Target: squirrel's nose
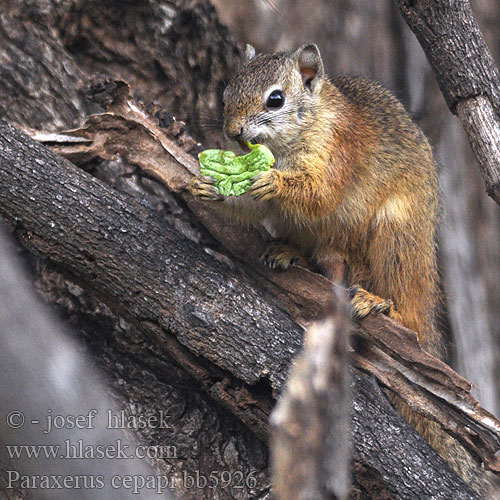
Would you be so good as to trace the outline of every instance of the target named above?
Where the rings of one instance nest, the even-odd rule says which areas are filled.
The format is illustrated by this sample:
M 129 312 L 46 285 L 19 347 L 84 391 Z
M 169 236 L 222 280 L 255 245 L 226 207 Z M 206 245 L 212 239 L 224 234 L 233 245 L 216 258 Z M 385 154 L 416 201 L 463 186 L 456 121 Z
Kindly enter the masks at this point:
M 243 127 L 237 124 L 235 125 L 226 125 L 225 131 L 226 135 L 229 139 L 233 139 L 235 140 L 240 139 L 243 133 Z

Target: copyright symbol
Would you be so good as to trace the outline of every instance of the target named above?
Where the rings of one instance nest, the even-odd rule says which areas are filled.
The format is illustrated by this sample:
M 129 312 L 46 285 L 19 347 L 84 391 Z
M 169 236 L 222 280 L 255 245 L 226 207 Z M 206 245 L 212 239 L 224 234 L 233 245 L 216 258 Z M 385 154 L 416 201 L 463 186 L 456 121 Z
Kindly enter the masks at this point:
M 10 428 L 14 429 L 18 429 L 24 425 L 25 419 L 24 415 L 21 411 L 15 410 L 13 410 L 8 414 L 6 418 L 7 424 Z

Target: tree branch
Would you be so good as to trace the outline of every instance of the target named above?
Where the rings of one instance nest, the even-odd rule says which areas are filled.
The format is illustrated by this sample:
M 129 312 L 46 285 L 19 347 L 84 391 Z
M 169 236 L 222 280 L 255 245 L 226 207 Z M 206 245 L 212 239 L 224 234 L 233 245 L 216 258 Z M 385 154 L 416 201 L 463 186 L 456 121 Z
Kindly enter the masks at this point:
M 386 318 L 368 317 L 358 326 L 357 331 L 368 343 L 361 355 L 355 354 L 354 359 L 357 367 L 375 376 L 380 382 L 394 391 L 413 409 L 427 418 L 438 422 L 467 449 L 484 463 L 487 469 L 499 474 L 500 470 L 500 459 L 496 454 L 500 447 L 500 420 L 480 406 L 470 393 L 472 385 L 443 362 L 421 349 L 416 333 Z
M 14 129 L 3 122 L 0 127 L 2 149 L 0 173 L 0 215 L 16 227 L 16 233 L 27 248 L 46 257 L 54 264 L 103 298 L 105 302 L 125 313 L 132 322 L 151 334 L 161 343 L 174 344 L 180 364 L 212 388 L 212 384 L 223 377 L 236 377 L 250 386 L 267 380 L 274 393 L 282 386 L 286 376 L 286 367 L 300 348 L 302 330 L 276 305 L 271 297 L 258 289 L 251 278 L 233 271 L 167 225 L 155 222 L 155 212 L 109 187 L 67 162 L 59 159 L 39 145 L 16 133 Z M 200 372 L 193 373 L 197 355 L 222 370 L 209 372 L 201 362 Z
M 417 37 L 425 53 L 434 72 L 443 95 L 452 113 L 457 114 L 466 132 L 473 150 L 478 160 L 486 187 L 487 192 L 500 206 L 500 75 L 475 19 L 468 0 L 413 1 L 407 0 L 398 0 L 399 9 L 407 23 Z
M 201 386 L 260 436 L 267 435 L 267 417 L 276 395 L 281 391 L 291 361 L 300 348 L 302 331 L 251 276 L 250 270 L 241 265 L 232 269 L 203 252 L 200 247 L 180 235 L 166 223 L 162 223 L 148 207 L 108 187 L 17 132 L 5 123 L 0 123 L 0 216 L 16 228 L 17 236 L 28 249 L 41 255 L 93 291 L 114 309 L 118 310 L 160 345 L 166 347 L 184 369 L 200 382 Z M 378 449 L 365 443 L 382 443 L 395 437 L 381 436 L 388 428 L 373 427 L 373 423 L 397 419 L 401 435 L 415 446 L 415 451 L 426 456 L 425 480 L 428 490 L 440 491 L 445 477 L 449 483 L 450 498 L 477 498 L 471 491 L 386 403 L 382 404 L 373 389 L 360 393 L 362 379 L 357 377 L 354 404 L 358 421 L 353 426 L 355 457 L 397 492 L 401 477 L 418 492 L 423 487 L 412 483 L 416 457 L 410 453 L 402 459 L 397 447 Z M 388 462 L 400 471 L 394 476 L 396 469 L 383 471 Z M 396 498 L 416 498 L 402 495 Z
M 348 341 L 351 325 L 346 299 L 339 295 L 330 313 L 326 319 L 311 326 L 305 334 L 304 347 L 293 366 L 283 394 L 273 412 L 271 420 L 273 425 L 271 444 L 274 489 L 279 500 L 299 500 L 313 498 L 320 500 L 341 500 L 347 498 L 350 490 L 350 468 L 351 442 L 346 438 L 350 433 L 351 389 L 349 371 Z
M 131 495 L 130 487 L 114 482 L 112 478 L 139 477 L 162 477 L 146 460 L 127 455 L 127 459 L 117 459 L 110 454 L 96 460 L 79 459 L 76 452 L 63 452 L 72 446 L 75 450 L 80 439 L 86 450 L 113 449 L 119 440 L 128 453 L 138 449 L 139 441 L 123 429 L 108 427 L 108 412 L 118 416 L 120 409 L 109 395 L 99 372 L 70 335 L 51 315 L 35 294 L 24 273 L 2 225 L 0 225 L 0 331 L 2 335 L 2 347 L 0 351 L 0 363 L 2 367 L 2 383 L 0 387 L 0 404 L 4 415 L 11 413 L 39 420 L 40 425 L 24 425 L 17 427 L 4 417 L 0 423 L 2 446 L 25 446 L 30 444 L 52 448 L 58 447 L 62 453 L 61 457 L 35 456 L 9 456 L 5 453 L 0 454 L 0 497 L 5 498 L 69 499 L 80 500 L 88 498 L 92 493 L 110 500 L 120 500 Z M 83 426 L 50 426 L 47 416 L 92 416 Z M 157 493 L 141 487 L 141 498 L 152 499 L 162 498 L 166 500 L 173 498 L 164 477 Z M 58 478 L 64 488 L 49 488 L 39 485 L 49 477 Z M 76 486 L 78 478 L 85 478 L 85 486 Z

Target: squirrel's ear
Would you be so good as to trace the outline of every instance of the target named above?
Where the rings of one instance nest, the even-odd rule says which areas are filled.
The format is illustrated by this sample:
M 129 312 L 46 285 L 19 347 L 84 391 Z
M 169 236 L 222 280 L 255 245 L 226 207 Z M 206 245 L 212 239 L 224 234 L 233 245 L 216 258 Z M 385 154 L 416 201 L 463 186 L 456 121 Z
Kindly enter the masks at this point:
M 296 58 L 304 86 L 312 92 L 324 74 L 324 67 L 318 47 L 314 44 L 306 44 L 299 48 L 294 54 Z
M 254 58 L 256 53 L 255 49 L 252 45 L 248 44 L 246 44 L 245 53 L 245 63 L 249 62 L 250 60 Z

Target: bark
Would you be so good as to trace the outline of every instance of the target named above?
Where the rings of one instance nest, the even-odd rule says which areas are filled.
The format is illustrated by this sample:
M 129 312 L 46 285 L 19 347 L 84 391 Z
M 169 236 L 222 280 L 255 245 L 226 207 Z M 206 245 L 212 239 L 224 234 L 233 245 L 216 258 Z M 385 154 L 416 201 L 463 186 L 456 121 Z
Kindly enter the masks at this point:
M 142 411 L 155 413 L 166 411 L 175 430 L 175 443 L 171 435 L 156 429 L 143 429 L 138 432 L 140 439 L 149 445 L 172 444 L 182 451 L 181 458 L 169 458 L 160 461 L 162 469 L 176 479 L 175 492 L 187 498 L 204 499 L 215 495 L 226 498 L 259 496 L 264 499 L 270 495 L 267 466 L 267 450 L 265 444 L 243 426 L 240 421 L 215 403 L 176 362 L 164 349 L 88 292 L 56 271 L 49 261 L 26 256 L 36 287 L 44 299 L 56 305 L 58 313 L 75 329 L 101 370 L 105 372 L 113 394 L 120 406 L 132 414 Z M 2 2 L 0 21 L 4 35 L 0 39 L 2 63 L 0 68 L 2 115 L 17 124 L 53 130 L 78 125 L 87 111 L 96 110 L 97 106 L 88 102 L 79 90 L 93 70 L 88 68 L 69 51 L 88 55 L 88 62 L 92 59 L 84 43 L 65 46 L 60 30 L 55 25 L 75 2 Z M 136 168 L 118 160 L 106 164 L 90 165 L 94 173 L 117 188 L 143 198 L 156 208 L 156 217 L 168 220 L 204 245 L 209 241 L 206 234 L 186 220 L 184 207 L 177 202 L 158 184 L 136 175 Z M 151 2 L 149 12 L 156 31 L 150 30 L 150 34 L 161 38 L 164 28 L 170 27 L 171 49 L 157 51 L 157 56 L 168 63 L 174 44 L 180 51 L 182 45 L 189 51 L 196 33 L 176 38 L 175 32 L 182 28 L 181 17 L 190 15 L 193 5 L 167 3 L 173 10 L 158 11 L 153 8 L 166 8 L 166 3 Z M 209 476 L 211 471 L 230 474 L 238 470 L 247 478 L 252 472 L 257 480 L 257 487 L 239 489 L 218 487 L 188 488 L 183 483 L 183 477 Z M 201 102 L 212 99 L 217 102 L 216 95 L 210 93 L 219 83 L 207 84 L 204 91 L 194 84 L 194 80 L 199 80 L 199 67 L 190 67 L 185 60 L 178 78 L 184 83 L 176 88 L 166 86 L 160 99 L 168 99 L 181 89 L 186 100 L 188 93 Z M 99 3 L 80 2 L 81 7 L 119 12 L 130 32 L 123 35 L 123 39 L 133 40 L 136 19 L 134 3 Z M 220 31 L 215 17 L 209 14 L 205 19 L 207 33 L 215 30 L 220 38 L 210 35 L 210 39 L 219 40 L 221 53 L 229 54 L 236 50 L 225 37 L 228 31 Z M 149 80 L 161 81 L 153 62 L 148 71 L 144 71 L 144 80 L 136 84 L 141 90 L 147 88 Z M 212 393 L 224 392 L 226 379 L 221 375 L 212 386 Z M 100 30 L 101 40 L 115 33 L 116 24 Z M 230 66 L 221 63 L 217 57 L 211 67 L 216 75 L 216 67 L 229 71 Z M 187 116 L 196 116 L 190 106 L 183 106 Z M 169 114 L 162 118 L 178 125 Z M 128 67 L 121 57 L 117 56 L 124 70 Z M 113 47 L 125 48 L 123 44 L 113 43 Z M 144 17 L 149 14 L 142 3 Z M 103 16 L 100 25 L 106 20 L 110 16 Z M 69 21 L 63 27 L 70 29 Z
M 41 479 L 32 493 L 41 499 L 85 499 L 89 493 L 111 499 L 121 499 L 131 494 L 131 490 L 123 485 L 113 486 L 113 477 L 162 477 L 163 471 L 153 468 L 147 461 L 132 456 L 140 443 L 123 429 L 109 429 L 107 425 L 108 411 L 118 416 L 120 408 L 106 392 L 106 387 L 99 373 L 78 345 L 40 303 L 21 269 L 21 264 L 14 254 L 14 248 L 1 226 L 0 233 L 0 329 L 2 336 L 2 347 L 0 354 L 2 369 L 2 385 L 0 391 L 0 403 L 6 416 L 11 412 L 22 412 L 9 424 L 9 420 L 4 417 L 0 423 L 0 433 L 3 446 L 34 444 L 42 446 L 58 446 L 62 456 L 44 460 L 42 452 L 38 458 L 23 456 L 6 460 L 7 454 L 2 452 L 1 463 L 0 489 L 11 498 L 30 497 L 22 486 L 26 477 L 52 476 L 61 482 L 81 477 L 81 486 L 65 489 L 40 487 Z M 79 439 L 83 441 L 86 448 L 95 450 L 99 447 L 109 447 L 116 450 L 118 439 L 128 458 L 114 458 L 110 453 L 99 460 L 83 460 L 77 451 Z M 53 428 L 50 420 L 71 415 L 88 416 L 93 413 L 93 417 L 81 423 L 81 428 Z M 163 483 L 158 494 L 149 489 L 141 488 L 141 497 L 171 499 L 167 476 L 163 475 Z M 39 425 L 29 425 L 28 418 L 38 419 Z M 15 426 L 23 417 L 27 425 Z M 56 484 L 52 478 L 50 485 Z
M 495 455 L 500 446 L 500 420 L 479 406 L 470 393 L 472 385 L 455 372 L 447 365 L 421 349 L 416 334 L 394 322 L 381 322 L 377 317 L 368 317 L 358 327 L 356 332 L 368 342 L 367 346 L 361 350 L 361 354 L 354 354 L 355 366 L 373 375 L 383 384 L 401 397 L 415 411 L 429 419 L 436 421 L 473 454 L 480 457 L 487 469 L 500 473 L 500 459 Z M 481 442 L 481 446 L 475 447 Z
M 401 441 L 401 425 L 407 425 L 399 414 L 385 411 L 391 404 L 382 395 L 379 387 L 373 379 L 359 379 L 355 374 L 356 394 L 353 400 L 353 410 L 351 423 L 354 436 L 364 425 L 364 411 L 380 413 L 379 418 L 368 422 L 374 437 L 353 442 L 353 456 L 355 461 L 368 466 L 356 474 L 355 480 L 362 492 L 366 490 L 366 498 L 373 498 L 373 492 L 376 498 L 420 499 L 425 498 L 481 498 L 466 485 L 457 488 L 454 484 L 453 476 L 441 473 L 449 468 L 439 455 L 429 461 L 429 455 L 419 447 L 423 440 L 415 432 L 410 436 L 405 435 Z M 410 485 L 400 472 L 398 462 L 401 458 L 411 469 L 415 482 Z M 400 449 L 404 446 L 404 454 L 393 454 L 390 450 Z M 363 401 L 370 394 L 378 397 L 370 397 L 369 401 Z M 425 473 L 421 468 L 424 463 Z
M 1 13 L 0 20 L 1 57 L 0 74 L 0 117 L 19 124 L 36 125 L 47 130 L 60 128 L 78 124 L 78 118 L 91 109 L 85 102 L 84 96 L 77 92 L 83 75 L 75 61 L 68 57 L 61 39 L 45 26 L 41 26 L 37 23 L 24 23 L 22 17 L 8 15 L 8 2 L 0 2 Z
M 108 370 L 114 370 L 116 362 L 127 383 L 126 390 L 134 408 L 162 408 L 172 413 L 180 439 L 158 430 L 153 437 L 148 429 L 144 438 L 152 445 L 167 441 L 188 454 L 166 461 L 178 475 L 177 491 L 187 491 L 191 498 L 205 498 L 212 491 L 209 487 L 190 490 L 183 480 L 184 474 L 209 476 L 210 471 L 242 471 L 245 479 L 252 473 L 257 482 L 243 483 L 244 489 L 238 494 L 266 496 L 265 450 L 260 441 L 228 416 L 237 413 L 262 436 L 270 408 L 267 383 L 258 386 L 259 376 L 281 382 L 286 373 L 277 371 L 287 353 L 291 356 L 300 343 L 300 328 L 292 324 L 281 310 L 265 303 L 259 292 L 250 288 L 244 277 L 236 277 L 229 268 L 213 259 L 198 246 L 175 233 L 166 225 L 148 225 L 147 221 L 155 221 L 155 212 L 121 194 L 68 163 L 62 164 L 32 143 L 22 143 L 2 133 L 3 169 L 1 199 L 15 195 L 10 210 L 3 206 L 2 213 L 17 228 L 16 235 L 58 268 L 84 289 L 98 294 L 124 318 L 128 317 L 154 340 L 147 349 L 154 354 L 155 363 L 130 354 L 109 359 Z M 255 352 L 264 344 L 269 355 L 275 347 L 279 356 L 273 369 L 268 371 L 263 368 L 268 361 L 261 358 L 250 361 L 253 343 Z M 288 338 L 288 345 L 278 347 L 287 337 L 267 335 L 274 315 L 277 325 L 289 325 L 296 338 Z M 122 353 L 144 343 L 143 336 L 130 332 L 121 346 Z M 200 385 L 226 408 L 240 409 L 226 414 L 199 394 Z M 26 189 L 27 199 L 36 202 L 23 214 L 14 215 L 24 202 L 14 194 Z M 265 335 L 246 344 L 239 327 L 247 325 L 254 334 L 260 330 Z M 212 322 L 212 334 L 221 329 L 234 335 L 224 347 L 224 340 L 206 332 L 207 322 Z M 38 173 L 34 184 L 20 171 L 15 175 L 14 163 Z M 227 303 L 240 279 L 244 283 L 239 303 Z M 195 292 L 197 276 L 205 282 L 206 302 Z M 177 393 L 161 399 L 167 388 L 162 380 L 164 376 Z M 178 305 L 170 311 L 174 289 L 180 293 Z M 218 307 L 232 308 L 236 314 L 230 320 L 230 314 L 217 312 Z M 184 322 L 183 332 L 177 339 L 169 333 L 179 327 Z M 24 225 L 17 216 L 33 218 L 33 224 Z M 183 336 L 190 338 L 191 351 L 181 344 Z M 215 432 L 207 434 L 202 429 L 212 424 Z M 90 336 L 100 334 L 100 328 L 92 326 Z M 150 376 L 142 373 L 144 364 L 149 365 Z M 238 375 L 238 382 L 229 374 L 232 368 Z M 217 306 L 206 316 L 203 308 Z M 248 391 L 252 383 L 256 386 L 254 396 Z M 219 363 L 219 367 L 209 362 L 212 355 Z M 249 387 L 242 386 L 242 380 L 249 381 Z M 242 372 L 237 363 L 246 365 Z M 203 355 L 204 363 L 195 361 Z M 231 497 L 231 490 L 221 493 Z M 262 311 L 252 310 L 260 304 Z M 9 130 L 3 123 L 2 132 Z M 224 459 L 216 460 L 220 452 Z M 240 322 L 245 315 L 247 324 Z M 257 399 L 262 403 L 255 408 Z
M 346 299 L 338 293 L 335 306 L 326 319 L 310 327 L 305 335 L 304 348 L 294 363 L 283 394 L 272 415 L 271 421 L 273 425 L 271 444 L 274 490 L 278 499 L 296 500 L 312 498 L 319 500 L 342 500 L 348 497 L 350 489 L 350 441 L 344 438 L 350 434 L 350 416 L 351 396 L 349 370 L 348 339 L 351 327 Z
M 78 279 L 86 289 L 96 291 L 109 304 L 129 313 L 135 323 L 149 331 L 168 331 L 179 341 L 179 355 L 183 346 L 195 355 L 204 357 L 250 385 L 268 380 L 273 392 L 283 385 L 286 372 L 278 368 L 288 365 L 300 346 L 301 329 L 281 310 L 274 305 L 268 294 L 259 293 L 249 277 L 238 273 L 231 274 L 231 269 L 205 253 L 194 243 L 181 236 L 166 225 L 155 225 L 152 211 L 109 188 L 88 174 L 65 162 L 60 163 L 56 158 L 26 139 L 16 135 L 4 122 L 1 127 L 2 137 L 2 218 L 17 225 L 16 233 L 23 245 L 49 258 L 52 263 Z M 172 336 L 159 335 L 163 343 L 172 342 Z M 23 166 L 18 157 L 27 162 Z M 38 164 L 44 168 L 32 168 Z
M 214 398 L 261 437 L 266 432 L 265 419 L 273 402 L 272 393 L 277 394 L 282 388 L 290 361 L 300 346 L 301 330 L 271 300 L 264 302 L 262 290 L 253 290 L 251 279 L 205 254 L 199 246 L 180 236 L 167 224 L 155 221 L 154 213 L 144 204 L 140 204 L 104 185 L 84 172 L 56 158 L 42 147 L 2 124 L 2 159 L 0 163 L 2 190 L 1 215 L 15 225 L 17 235 L 26 247 L 46 258 L 84 287 L 96 293 L 154 340 L 155 349 L 168 352 L 184 370 Z M 384 411 L 390 410 L 391 416 L 377 414 L 385 407 L 374 401 L 364 401 L 369 393 L 364 393 L 360 400 L 356 394 L 353 405 L 359 412 L 353 438 L 363 464 L 382 475 L 385 485 L 399 498 L 418 498 L 421 491 L 441 491 L 443 477 L 447 477 L 450 487 L 442 498 L 476 498 L 473 494 L 417 436 L 387 404 Z M 396 483 L 390 483 L 394 471 L 383 473 L 382 464 L 400 464 L 406 483 L 412 483 L 416 455 L 409 454 L 410 463 L 398 456 L 397 447 L 384 449 L 385 458 L 381 461 L 381 450 L 376 445 L 370 453 L 372 443 L 385 443 L 390 437 L 377 435 L 388 430 L 383 426 L 372 428 L 367 435 L 364 429 L 369 422 L 381 422 L 394 417 L 399 420 L 399 434 L 405 427 L 410 442 L 416 439 L 428 457 L 425 488 L 418 482 L 411 487 L 419 493 L 413 496 L 398 483 L 400 474 L 395 473 Z M 275 336 L 261 335 L 275 327 Z M 255 303 L 264 309 L 256 310 Z
M 55 24 L 66 47 L 73 56 L 76 63 L 88 75 L 98 72 L 126 79 L 145 101 L 160 101 L 168 110 L 174 110 L 177 118 L 186 121 L 195 135 L 200 139 L 220 140 L 220 129 L 214 129 L 212 117 L 220 115 L 222 93 L 226 82 L 230 79 L 239 62 L 240 51 L 230 39 L 227 29 L 219 23 L 215 10 L 208 1 L 192 0 L 129 2 L 125 4 L 113 0 L 99 1 L 83 1 L 71 0 L 67 9 L 58 9 Z
M 467 134 L 473 150 L 479 162 L 487 193 L 500 205 L 500 102 L 500 75 L 475 19 L 468 1 L 449 0 L 440 2 L 411 2 L 400 0 L 398 3 L 403 16 L 419 40 L 435 73 L 439 85 L 450 110 L 458 115 Z
M 176 114 L 194 121 L 203 114 L 200 110 L 205 105 L 216 110 L 223 77 L 234 72 L 234 46 L 222 36 L 212 11 L 198 2 L 143 3 L 140 7 L 128 2 L 70 2 L 54 4 L 50 2 L 4 2 L 1 23 L 15 32 L 26 24 L 26 33 L 36 33 L 33 38 L 23 36 L 2 38 L 3 50 L 12 39 L 17 48 L 7 65 L 1 65 L 3 83 L 20 71 L 24 60 L 23 51 L 36 41 L 41 42 L 33 54 L 46 54 L 45 40 L 65 36 L 52 60 L 46 61 L 34 55 L 18 82 L 3 93 L 2 102 L 10 96 L 17 95 L 2 111 L 15 123 L 52 130 L 75 125 L 84 115 L 86 103 L 78 92 L 76 79 L 62 85 L 75 105 L 66 106 L 66 97 L 56 102 L 49 97 L 66 69 L 71 75 L 77 66 L 82 70 L 83 78 L 97 68 L 125 76 L 147 100 L 153 96 L 166 103 L 172 103 Z M 154 332 L 148 331 L 149 337 L 117 315 L 84 289 L 54 272 L 49 259 L 35 261 L 34 266 L 41 274 L 37 287 L 47 299 L 59 305 L 59 309 L 78 330 L 97 361 L 107 372 L 122 400 L 129 407 L 168 408 L 173 412 L 177 434 L 190 451 L 186 460 L 166 461 L 171 470 L 180 475 L 185 471 L 192 473 L 203 464 L 202 470 L 224 470 L 240 468 L 247 474 L 257 469 L 258 491 L 236 492 L 244 498 L 259 495 L 262 499 L 268 495 L 266 447 L 235 418 L 198 388 L 200 379 L 212 377 L 213 364 L 201 365 L 174 341 L 168 345 L 158 342 Z M 149 219 L 166 219 L 196 239 L 199 245 L 210 244 L 210 253 L 217 255 L 218 247 L 200 227 L 191 228 L 192 218 L 185 216 L 185 206 L 158 185 L 139 175 L 133 166 L 112 162 L 88 165 L 92 172 L 117 188 L 143 198 L 160 209 L 160 214 L 151 212 Z M 384 456 L 391 451 L 381 448 L 366 468 L 357 475 L 358 483 L 364 480 L 365 495 L 370 498 L 376 486 L 383 489 L 384 462 L 399 465 L 399 461 Z M 211 387 L 210 395 L 224 402 L 233 380 L 223 370 Z M 192 30 L 183 27 L 187 20 L 196 21 L 192 13 L 201 12 L 208 23 Z M 214 493 L 208 489 L 195 491 L 184 491 L 191 498 L 207 498 Z M 262 406 L 269 396 L 269 387 L 264 383 L 256 388 Z M 243 390 L 240 396 L 230 396 L 226 408 L 236 399 L 240 403 L 254 399 Z M 166 437 L 148 430 L 146 439 L 154 445 Z M 47 118 L 42 119 L 37 110 L 46 102 L 51 103 Z M 401 488 L 409 498 L 415 498 L 403 479 L 395 489 Z M 357 400 L 358 410 L 377 402 Z M 151 57 L 148 34 L 156 38 Z M 39 79 L 41 69 L 54 73 L 49 77 Z M 436 467 L 434 487 L 439 485 L 440 468 Z M 165 80 L 163 68 L 169 66 L 172 76 Z M 118 14 L 123 22 L 105 24 Z M 148 28 L 136 30 L 138 18 Z M 179 368 L 177 359 L 190 366 L 185 370 Z M 211 44 L 215 34 L 219 44 L 216 49 Z M 204 35 L 202 50 L 196 38 Z M 219 64 L 228 54 L 232 62 Z M 372 386 L 368 385 L 366 397 L 373 394 Z M 20 90 L 25 87 L 33 90 L 21 95 Z M 413 488 L 417 495 L 423 489 L 420 485 Z M 216 84 L 202 83 L 212 77 Z M 140 49 L 134 48 L 136 33 Z M 68 8 L 68 18 L 60 14 Z M 146 69 L 139 66 L 144 57 Z M 178 55 L 173 62 L 169 61 L 174 53 Z M 167 86 L 166 81 L 179 83 Z M 227 491 L 216 492 L 224 497 Z M 91 14 L 99 10 L 101 16 Z M 189 376 L 195 372 L 199 378 Z M 33 93 L 38 88 L 44 92 Z

